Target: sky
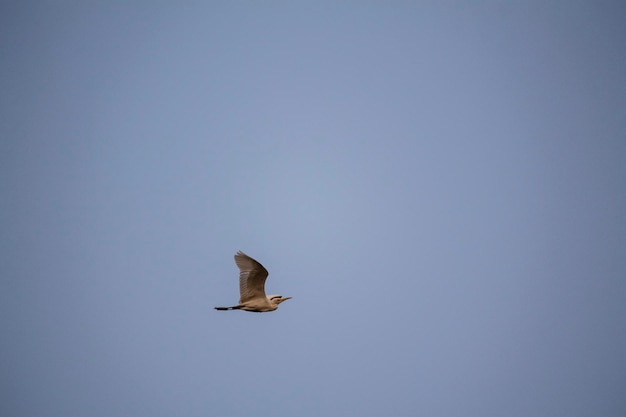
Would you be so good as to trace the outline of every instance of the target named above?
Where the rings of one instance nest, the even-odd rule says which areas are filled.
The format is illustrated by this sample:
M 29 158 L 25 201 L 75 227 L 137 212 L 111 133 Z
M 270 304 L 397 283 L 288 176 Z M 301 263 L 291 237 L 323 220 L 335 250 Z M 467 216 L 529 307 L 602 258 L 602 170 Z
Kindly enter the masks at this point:
M 442 2 L 32 2 L 2 3 L 0 10 L 0 415 L 17 417 L 126 416 L 403 416 L 458 417 L 626 416 L 626 7 L 618 1 Z M 293 297 L 274 312 L 215 311 L 213 307 L 238 302 L 238 271 L 232 256 L 240 249 L 268 268 L 267 293 Z

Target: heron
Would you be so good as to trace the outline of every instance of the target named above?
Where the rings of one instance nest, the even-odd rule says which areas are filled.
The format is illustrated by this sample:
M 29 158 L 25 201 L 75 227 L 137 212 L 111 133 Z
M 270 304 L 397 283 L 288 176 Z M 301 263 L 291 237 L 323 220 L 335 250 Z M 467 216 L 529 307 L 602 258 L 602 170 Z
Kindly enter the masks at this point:
M 240 289 L 240 297 L 239 304 L 229 307 L 215 307 L 216 310 L 243 310 L 253 312 L 267 312 L 276 310 L 281 303 L 293 297 L 283 297 L 280 295 L 266 295 L 264 288 L 265 282 L 268 276 L 268 271 L 257 261 L 239 250 L 234 256 L 234 260 L 240 271 L 239 277 Z

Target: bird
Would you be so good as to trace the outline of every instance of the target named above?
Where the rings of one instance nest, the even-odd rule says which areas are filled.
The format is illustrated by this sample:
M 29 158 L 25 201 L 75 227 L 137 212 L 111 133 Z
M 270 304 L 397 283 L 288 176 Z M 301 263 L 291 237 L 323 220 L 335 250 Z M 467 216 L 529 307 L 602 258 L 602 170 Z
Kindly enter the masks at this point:
M 268 312 L 276 310 L 281 303 L 293 297 L 283 297 L 280 295 L 266 295 L 264 288 L 265 282 L 268 276 L 268 271 L 257 261 L 239 250 L 234 256 L 234 260 L 240 271 L 239 277 L 240 287 L 240 299 L 237 305 L 229 307 L 215 307 L 216 310 L 224 311 L 227 310 L 241 310 L 253 312 Z

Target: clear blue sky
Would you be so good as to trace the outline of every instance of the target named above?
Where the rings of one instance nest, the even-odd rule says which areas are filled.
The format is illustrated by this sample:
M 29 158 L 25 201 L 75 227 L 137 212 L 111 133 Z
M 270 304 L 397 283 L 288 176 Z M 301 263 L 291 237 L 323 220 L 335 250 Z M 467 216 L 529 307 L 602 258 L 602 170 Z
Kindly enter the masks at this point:
M 252 3 L 244 2 L 59 2 L 16 2 L 0 5 L 0 415 L 13 417 L 238 416 L 616 417 L 626 415 L 626 7 L 619 1 L 525 2 L 397 2 Z M 217 312 L 211 307 L 238 302 L 237 270 L 232 257 L 240 249 L 262 262 L 269 271 L 268 292 L 294 297 L 273 313 Z

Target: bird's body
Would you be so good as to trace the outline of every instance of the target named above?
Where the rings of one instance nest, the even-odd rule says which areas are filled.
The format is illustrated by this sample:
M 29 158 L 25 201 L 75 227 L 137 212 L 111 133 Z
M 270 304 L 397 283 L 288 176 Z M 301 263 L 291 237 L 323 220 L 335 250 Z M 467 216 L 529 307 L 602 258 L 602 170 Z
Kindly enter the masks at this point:
M 272 295 L 266 296 L 264 288 L 265 282 L 268 276 L 268 271 L 258 262 L 239 250 L 234 258 L 237 265 L 240 271 L 240 299 L 238 305 L 229 307 L 215 307 L 216 310 L 242 310 L 254 312 L 267 312 L 276 310 L 279 304 L 291 298 L 278 295 Z

